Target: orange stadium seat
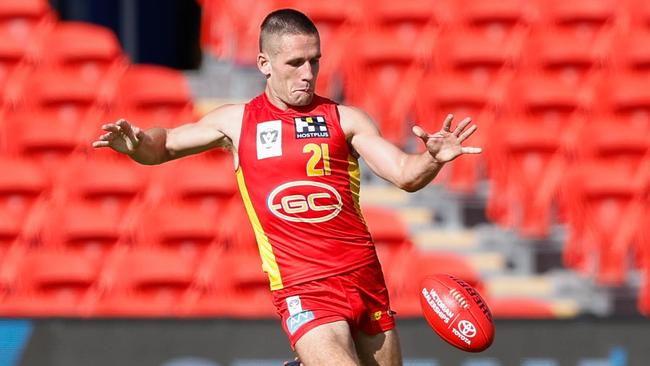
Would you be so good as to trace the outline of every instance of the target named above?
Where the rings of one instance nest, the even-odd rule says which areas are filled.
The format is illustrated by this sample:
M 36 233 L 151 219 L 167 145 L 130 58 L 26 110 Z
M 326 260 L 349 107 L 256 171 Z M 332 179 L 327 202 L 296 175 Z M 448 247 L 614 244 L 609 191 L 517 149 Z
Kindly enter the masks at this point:
M 101 280 L 103 288 L 102 294 L 94 309 L 96 316 L 130 316 L 145 317 L 174 316 L 179 310 L 179 302 L 190 288 L 195 274 L 195 261 L 178 256 L 177 252 L 150 248 L 139 248 L 125 252 L 123 256 L 104 269 Z
M 623 168 L 631 175 L 635 174 L 641 170 L 644 159 L 650 158 L 650 141 L 647 135 L 632 129 L 624 128 L 615 118 L 602 116 L 592 120 L 587 124 L 585 124 L 579 134 L 581 141 L 577 151 L 579 160 L 583 162 L 593 161 L 611 166 L 615 166 Z
M 543 125 L 518 121 L 515 116 L 511 118 L 500 122 L 500 126 L 494 128 L 492 143 L 498 146 L 492 150 L 490 172 L 492 184 L 487 204 L 486 213 L 490 219 L 506 227 L 517 228 L 520 234 L 531 237 L 546 237 L 551 223 L 551 209 L 558 192 L 562 178 L 568 163 L 565 150 L 569 144 L 567 135 L 558 138 L 558 134 Z
M 605 33 L 611 32 L 613 28 L 620 25 L 623 21 L 622 17 L 624 9 L 617 0 L 578 0 L 570 1 L 554 0 L 552 1 L 544 2 L 544 6 L 540 7 L 545 24 L 568 30 L 572 32 L 586 40 L 594 40 Z
M 348 102 L 364 109 L 376 120 L 385 138 L 399 145 L 403 145 L 407 130 L 406 121 L 408 114 L 412 112 L 417 86 L 424 75 L 424 63 L 430 56 L 433 40 L 424 41 L 418 46 L 400 42 L 394 33 L 378 32 L 365 32 L 358 39 L 360 46 L 356 51 L 354 57 L 346 71 L 345 95 Z
M 482 1 L 466 0 L 454 1 L 454 6 L 453 11 L 457 20 L 455 23 L 462 27 L 483 33 L 486 36 L 495 40 L 514 40 L 524 37 L 530 27 L 536 20 L 536 10 L 534 6 L 534 2 L 523 0 L 487 0 Z
M 166 127 L 193 121 L 194 119 L 191 90 L 187 81 L 181 72 L 174 69 L 151 65 L 131 65 L 121 78 L 117 92 L 119 103 L 119 116 L 130 120 L 137 121 L 137 125 L 142 128 L 156 125 Z
M 497 298 L 489 299 L 488 303 L 491 311 L 494 317 L 500 319 L 552 319 L 557 317 L 551 303 L 542 299 L 528 298 L 513 298 L 507 297 L 505 298 Z
M 47 0 L 5 0 L 0 3 L 0 33 L 8 34 L 12 37 L 19 41 L 26 41 L 36 34 L 45 32 L 49 26 L 54 20 L 54 16 L 50 8 Z
M 161 175 L 162 190 L 166 201 L 170 199 L 190 204 L 212 219 L 221 214 L 220 210 L 235 194 L 237 190 L 237 184 L 234 172 L 234 165 L 231 156 L 224 156 L 218 159 L 203 159 L 199 156 L 186 158 L 178 162 L 171 162 L 165 167 Z
M 36 202 L 46 198 L 50 188 L 50 183 L 44 171 L 38 165 L 31 161 L 24 158 L 0 155 L 0 168 L 6 172 L 11 172 L 11 174 L 0 174 L 0 210 L 22 220 L 26 217 Z
M 58 119 L 56 113 L 50 113 L 41 110 L 17 113 L 6 119 L 6 131 L 11 131 L 12 137 L 7 143 L 7 150 L 38 162 L 46 167 L 53 167 L 64 162 L 71 157 L 73 153 L 79 150 L 84 142 L 80 138 L 79 124 L 83 121 Z M 57 173 L 53 169 L 52 174 Z
M 198 271 L 196 286 L 183 300 L 183 314 L 202 317 L 209 316 L 217 316 L 239 318 L 266 318 L 277 317 L 276 311 L 273 305 L 267 276 L 262 272 L 260 257 L 255 253 L 231 253 L 217 249 L 211 247 L 211 252 L 203 263 Z
M 70 125 L 77 125 L 83 121 L 95 121 L 105 112 L 99 108 L 99 91 L 95 85 L 81 80 L 73 73 L 41 68 L 32 75 L 23 86 L 22 99 L 25 108 L 31 112 L 39 110 L 50 114 L 50 118 L 55 118 L 59 122 Z
M 556 77 L 549 75 L 528 75 L 519 77 L 511 84 L 508 96 L 508 104 L 503 106 L 503 113 L 516 113 L 521 114 L 521 119 L 525 118 L 526 122 L 539 124 L 553 131 L 564 134 L 567 130 L 575 132 L 575 128 L 579 127 L 584 116 L 594 108 L 591 90 L 587 87 L 574 86 L 568 85 Z
M 64 199 L 69 201 L 80 200 L 94 205 L 96 209 L 117 215 L 123 216 L 143 199 L 146 193 L 149 175 L 147 167 L 141 166 L 132 161 L 125 159 L 107 159 L 95 157 L 91 154 L 91 158 L 86 158 L 82 155 L 76 157 L 62 171 L 56 182 L 57 187 Z
M 369 230 L 381 261 L 385 266 L 389 266 L 396 253 L 406 248 L 410 248 L 412 244 L 407 226 L 394 209 L 384 207 L 364 205 L 362 209 L 362 213 Z
M 562 197 L 566 202 L 569 231 L 563 252 L 565 265 L 595 276 L 600 284 L 617 285 L 623 283 L 627 273 L 629 260 L 633 258 L 638 233 L 642 226 L 642 219 L 646 202 L 644 198 L 647 193 L 647 179 L 637 173 L 632 177 L 624 167 L 619 167 L 595 163 L 582 164 L 574 169 L 563 185 Z
M 142 211 L 134 226 L 137 242 L 146 245 L 153 245 L 163 249 L 174 250 L 181 255 L 191 257 L 200 257 L 208 246 L 214 244 L 217 238 L 217 225 L 214 218 L 203 213 L 191 205 L 171 202 L 165 202 L 160 205 L 156 205 Z
M 612 116 L 624 127 L 634 129 L 640 133 L 646 133 L 650 132 L 650 90 L 647 86 L 646 80 L 641 79 L 632 74 L 614 74 L 601 83 L 598 96 L 599 102 L 599 113 Z
M 15 241 L 19 239 L 22 231 L 22 220 L 18 217 L 9 213 L 9 212 L 0 209 L 0 262 L 2 257 L 2 253 L 12 245 Z
M 440 40 L 440 45 L 437 49 L 437 57 L 442 73 L 456 73 L 464 75 L 478 85 L 485 85 L 494 88 L 503 88 L 513 78 L 518 65 L 522 46 L 522 42 L 510 39 L 492 39 L 479 32 L 455 31 L 446 33 Z
M 421 37 L 427 33 L 433 32 L 437 32 L 437 28 L 442 27 L 449 21 L 449 11 L 443 2 L 432 0 L 410 0 L 397 2 L 390 0 L 382 0 L 380 1 L 363 1 L 364 8 L 365 20 L 371 29 L 380 29 L 397 35 L 397 38 L 405 42 L 419 42 Z
M 235 252 L 259 253 L 255 235 L 247 214 L 244 204 L 240 195 L 236 194 L 229 201 L 220 212 L 219 217 L 219 222 L 218 227 L 220 244 L 229 250 Z
M 116 35 L 109 29 L 104 27 L 83 22 L 58 22 L 51 31 L 44 38 L 42 48 L 44 63 L 48 65 L 76 73 L 81 80 L 93 83 L 98 83 L 104 80 L 110 72 L 118 73 L 126 67 L 126 60 Z
M 80 316 L 86 312 L 85 307 L 93 293 L 93 286 L 98 277 L 100 267 L 98 262 L 84 257 L 80 257 L 73 253 L 44 250 L 40 249 L 27 254 L 20 262 L 13 289 L 7 297 L 0 301 L 0 316 L 11 317 L 40 317 L 63 316 Z
M 650 26 L 648 29 L 635 31 L 622 35 L 614 41 L 614 49 L 611 55 L 614 67 L 617 73 L 634 75 L 636 77 L 640 77 L 646 80 L 650 79 L 650 50 L 644 46 L 650 43 Z
M 612 42 L 604 40 L 596 43 L 592 42 L 586 42 L 572 32 L 564 31 L 550 31 L 546 29 L 541 29 L 533 33 L 529 39 L 524 54 L 526 58 L 526 62 L 522 71 L 531 74 L 540 73 L 551 76 L 570 85 L 593 85 L 604 69 L 608 61 Z
M 30 54 L 30 50 L 28 44 L 16 40 L 1 33 L 0 34 L 0 89 L 9 87 L 17 69 L 26 67 L 30 64 L 29 60 Z
M 72 253 L 77 253 L 90 258 L 100 258 L 104 256 L 118 244 L 127 240 L 127 235 L 125 222 L 128 218 L 105 211 L 98 210 L 95 205 L 81 201 L 68 201 L 57 205 L 53 205 L 49 207 L 40 236 L 41 243 L 44 247 L 57 248 L 63 248 Z
M 471 117 L 478 128 L 477 132 L 467 141 L 470 146 L 479 146 L 485 149 L 484 155 L 490 154 L 491 145 L 486 143 L 495 118 L 495 112 L 500 98 L 499 91 L 477 83 L 465 75 L 455 74 L 444 75 L 435 72 L 426 76 L 420 84 L 415 107 L 417 117 L 415 122 L 430 132 L 439 131 L 448 113 L 454 114 L 454 126 L 467 117 Z M 474 192 L 479 181 L 482 162 L 485 158 L 478 156 L 472 156 L 464 159 L 458 159 L 449 164 L 450 170 L 443 170 L 436 180 L 445 182 L 448 187 L 455 191 L 469 193 Z M 419 148 L 424 148 L 418 140 Z
M 628 0 L 625 9 L 630 18 L 631 23 L 630 28 L 639 30 L 646 31 L 650 30 L 650 5 L 647 1 L 643 0 Z
M 232 264 L 229 267 L 232 271 L 231 279 L 233 287 L 229 299 L 230 304 L 226 315 L 239 318 L 267 318 L 276 316 L 276 310 L 272 301 L 272 296 L 269 290 L 269 280 L 266 274 L 262 270 L 262 264 L 259 255 L 252 253 L 244 253 L 232 253 L 230 259 Z

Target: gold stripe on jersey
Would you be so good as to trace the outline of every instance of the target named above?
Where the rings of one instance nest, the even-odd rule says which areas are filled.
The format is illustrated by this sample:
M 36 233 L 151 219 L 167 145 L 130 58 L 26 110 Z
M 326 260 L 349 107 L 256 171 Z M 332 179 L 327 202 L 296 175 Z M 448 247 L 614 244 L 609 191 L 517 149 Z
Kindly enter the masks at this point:
M 259 251 L 262 261 L 262 268 L 267 274 L 269 278 L 271 290 L 277 290 L 283 288 L 282 280 L 278 265 L 271 245 L 262 227 L 254 208 L 247 190 L 242 169 L 240 166 L 236 172 L 237 179 L 240 192 L 245 205 L 246 210 L 253 227 Z
M 355 210 L 361 221 L 366 224 L 361 211 L 359 199 L 360 197 L 360 186 L 361 182 L 360 175 L 360 171 L 358 161 L 354 156 L 348 154 L 348 172 L 351 192 Z

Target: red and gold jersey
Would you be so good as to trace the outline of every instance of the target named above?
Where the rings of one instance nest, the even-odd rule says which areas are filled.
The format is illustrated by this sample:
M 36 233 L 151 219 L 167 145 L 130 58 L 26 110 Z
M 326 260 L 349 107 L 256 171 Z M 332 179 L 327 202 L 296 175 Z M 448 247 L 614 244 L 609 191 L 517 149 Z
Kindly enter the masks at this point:
M 337 105 L 329 100 L 315 95 L 310 106 L 291 108 L 284 112 L 271 104 L 263 93 L 248 103 L 245 108 L 238 150 L 239 166 L 237 173 L 239 188 L 255 233 L 263 265 L 263 270 L 268 274 L 272 290 L 349 271 L 377 261 L 375 249 L 359 208 L 360 175 L 357 159 L 352 155 L 340 125 Z

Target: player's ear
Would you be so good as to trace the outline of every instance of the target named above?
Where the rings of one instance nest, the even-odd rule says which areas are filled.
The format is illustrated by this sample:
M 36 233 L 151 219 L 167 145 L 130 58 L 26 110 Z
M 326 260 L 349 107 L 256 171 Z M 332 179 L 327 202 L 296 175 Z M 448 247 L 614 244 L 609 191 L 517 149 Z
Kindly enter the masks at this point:
M 257 57 L 257 66 L 260 71 L 268 78 L 269 77 L 271 73 L 271 69 L 270 60 L 267 54 L 262 52 L 260 52 Z

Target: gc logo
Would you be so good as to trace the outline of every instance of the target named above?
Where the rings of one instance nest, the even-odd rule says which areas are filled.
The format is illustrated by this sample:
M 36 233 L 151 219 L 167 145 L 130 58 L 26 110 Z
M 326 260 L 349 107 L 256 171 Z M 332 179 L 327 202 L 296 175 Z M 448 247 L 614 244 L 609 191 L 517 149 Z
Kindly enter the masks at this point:
M 291 222 L 319 223 L 327 221 L 337 216 L 340 212 L 343 205 L 341 196 L 334 188 L 326 184 L 320 182 L 304 181 L 296 181 L 283 184 L 275 188 L 269 195 L 267 199 L 267 205 L 269 209 L 275 216 Z
M 477 330 L 473 323 L 469 321 L 465 320 L 461 320 L 458 324 L 457 327 L 460 332 L 465 336 L 469 338 L 473 338 L 476 334 Z

